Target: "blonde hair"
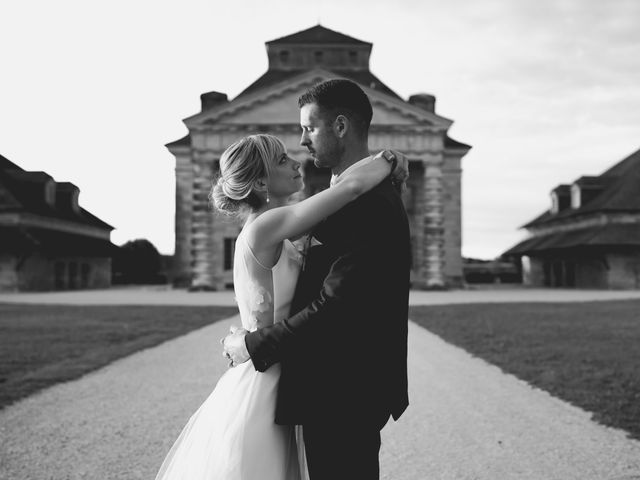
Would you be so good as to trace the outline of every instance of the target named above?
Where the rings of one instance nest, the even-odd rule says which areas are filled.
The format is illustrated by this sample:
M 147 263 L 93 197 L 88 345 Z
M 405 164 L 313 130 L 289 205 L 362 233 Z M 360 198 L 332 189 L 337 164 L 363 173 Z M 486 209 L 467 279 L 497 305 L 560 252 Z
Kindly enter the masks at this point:
M 273 161 L 287 150 L 285 146 L 276 136 L 265 134 L 258 134 L 245 137 L 229 146 L 222 155 L 220 159 L 220 173 L 210 192 L 209 198 L 216 209 L 221 212 L 232 215 L 240 213 L 245 207 L 253 210 L 261 208 L 263 201 L 253 190 L 256 181 L 260 178 L 269 176 Z

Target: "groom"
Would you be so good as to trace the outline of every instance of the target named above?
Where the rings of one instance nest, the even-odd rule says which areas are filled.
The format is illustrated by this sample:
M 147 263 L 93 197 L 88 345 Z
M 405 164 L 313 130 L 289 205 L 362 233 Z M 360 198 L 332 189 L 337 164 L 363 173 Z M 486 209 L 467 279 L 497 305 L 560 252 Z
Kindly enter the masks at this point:
M 293 316 L 253 332 L 239 331 L 224 339 L 225 350 L 236 364 L 251 359 L 256 369 L 262 372 L 279 361 L 281 368 L 275 421 L 279 424 L 302 425 L 309 471 L 312 480 L 379 479 L 380 431 L 391 415 L 396 421 L 408 406 L 407 383 L 407 327 L 410 257 L 410 239 L 407 217 L 399 195 L 389 178 L 318 225 L 312 233 L 315 245 L 308 249 L 291 308 Z M 354 82 L 338 79 L 324 82 L 313 87 L 299 98 L 302 133 L 300 144 L 308 149 L 318 167 L 331 168 L 333 175 L 332 182 L 356 163 L 369 157 L 368 132 L 372 116 L 372 107 L 366 94 Z

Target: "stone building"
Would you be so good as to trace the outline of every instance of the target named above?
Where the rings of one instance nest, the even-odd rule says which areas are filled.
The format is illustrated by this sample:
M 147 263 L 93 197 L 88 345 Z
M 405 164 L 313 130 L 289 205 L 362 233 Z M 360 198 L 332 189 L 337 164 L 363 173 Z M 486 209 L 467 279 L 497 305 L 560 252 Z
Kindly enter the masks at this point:
M 116 247 L 110 242 L 110 233 L 113 228 L 78 205 L 79 189 L 71 183 L 54 181 L 46 172 L 32 172 L 26 171 L 0 155 L 0 291 L 41 291 L 108 287 L 111 282 L 111 255 Z
M 521 258 L 523 283 L 534 286 L 623 289 L 640 289 L 640 149 L 598 176 L 582 176 L 570 184 L 559 185 L 551 191 L 551 208 L 524 226 L 531 236 L 502 255 Z
M 300 135 L 298 97 L 310 86 L 331 78 L 348 78 L 358 83 L 370 98 L 374 111 L 369 140 L 372 151 L 390 148 L 402 151 L 410 158 L 410 177 L 404 199 L 410 219 L 412 238 L 412 283 L 415 288 L 434 288 L 462 284 L 461 231 L 461 160 L 471 147 L 450 138 L 447 133 L 453 122 L 435 113 L 435 97 L 427 94 L 412 95 L 406 102 L 373 74 L 368 67 L 373 44 L 318 26 L 265 43 L 270 67 L 266 72 L 231 101 L 223 93 L 211 92 L 201 95 L 201 112 L 183 120 L 190 132 L 185 137 L 166 146 L 176 159 L 175 283 L 198 288 L 222 289 L 231 285 L 233 249 L 240 225 L 210 211 L 207 196 L 218 167 L 218 159 L 227 146 L 243 136 L 261 132 L 274 134 L 284 141 L 291 156 L 302 163 L 305 180 L 304 194 L 308 195 L 327 187 L 330 172 L 316 169 L 306 149 L 299 146 Z

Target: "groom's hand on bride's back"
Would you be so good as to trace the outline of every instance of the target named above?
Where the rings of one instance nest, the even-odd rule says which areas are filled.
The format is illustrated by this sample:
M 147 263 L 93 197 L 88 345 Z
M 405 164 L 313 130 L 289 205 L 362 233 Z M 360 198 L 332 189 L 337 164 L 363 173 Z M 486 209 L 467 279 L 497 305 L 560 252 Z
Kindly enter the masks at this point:
M 231 325 L 230 330 L 231 333 L 222 339 L 221 343 L 223 346 L 223 356 L 229 360 L 229 366 L 233 367 L 249 360 L 250 356 L 246 347 L 245 341 L 245 337 L 248 331 Z

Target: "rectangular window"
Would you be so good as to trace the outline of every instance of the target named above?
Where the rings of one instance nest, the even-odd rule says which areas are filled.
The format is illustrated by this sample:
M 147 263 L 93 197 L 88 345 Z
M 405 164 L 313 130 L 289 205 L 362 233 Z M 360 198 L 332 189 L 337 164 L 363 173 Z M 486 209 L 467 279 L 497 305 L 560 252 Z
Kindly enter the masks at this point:
M 90 284 L 90 278 L 91 268 L 89 264 L 85 263 L 83 263 L 81 267 L 81 288 L 89 288 Z
M 224 238 L 224 271 L 232 270 L 233 266 L 233 261 L 235 250 L 235 246 L 236 238 Z
M 78 278 L 78 264 L 73 261 L 68 263 L 68 280 L 67 284 L 69 289 L 77 289 L 79 285 Z
M 66 281 L 66 265 L 63 261 L 55 262 L 54 269 L 54 274 L 55 290 L 61 290 L 65 289 L 67 284 Z

